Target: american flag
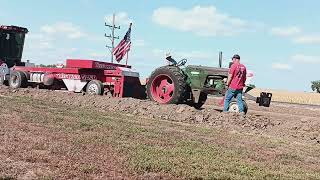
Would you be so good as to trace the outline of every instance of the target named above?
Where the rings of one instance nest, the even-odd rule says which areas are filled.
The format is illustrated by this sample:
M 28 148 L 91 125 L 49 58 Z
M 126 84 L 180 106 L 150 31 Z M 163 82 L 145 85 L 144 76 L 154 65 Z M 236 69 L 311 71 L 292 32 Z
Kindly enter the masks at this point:
M 131 37 L 130 39 L 131 33 L 131 28 L 132 24 L 131 22 L 128 30 L 129 31 L 127 31 L 125 36 L 124 37 L 120 42 L 113 50 L 112 52 L 115 57 L 117 62 L 120 62 L 126 54 L 130 49 L 131 43 Z

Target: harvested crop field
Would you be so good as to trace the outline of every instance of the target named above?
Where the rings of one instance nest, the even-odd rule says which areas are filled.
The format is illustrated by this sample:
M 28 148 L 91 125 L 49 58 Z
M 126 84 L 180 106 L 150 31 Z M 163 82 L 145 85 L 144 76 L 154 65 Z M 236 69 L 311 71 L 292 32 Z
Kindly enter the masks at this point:
M 270 108 L 259 107 L 253 103 L 249 103 L 249 114 L 244 117 L 238 115 L 221 113 L 221 108 L 215 105 L 219 99 L 210 98 L 202 110 L 196 110 L 186 105 L 162 105 L 146 100 L 140 100 L 129 98 L 119 99 L 45 90 L 29 89 L 12 90 L 5 87 L 0 87 L 0 179 L 320 179 L 320 108 L 315 106 L 306 106 L 279 104 L 273 103 Z
M 250 94 L 257 96 L 261 93 L 259 92 L 268 92 L 273 94 L 273 98 L 272 96 L 273 101 L 281 102 L 294 103 L 305 104 L 316 105 L 320 105 L 320 94 L 315 92 L 293 92 L 281 90 L 260 89 L 252 89 L 254 90 L 250 91 Z

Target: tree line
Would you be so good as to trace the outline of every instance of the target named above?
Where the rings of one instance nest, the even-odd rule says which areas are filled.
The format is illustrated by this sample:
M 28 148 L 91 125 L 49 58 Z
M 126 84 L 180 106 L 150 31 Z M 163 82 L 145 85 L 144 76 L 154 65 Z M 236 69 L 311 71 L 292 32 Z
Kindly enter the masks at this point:
M 318 81 L 312 81 L 311 84 L 312 84 L 311 87 L 312 91 L 317 91 L 315 92 L 320 93 L 320 80 L 316 80 Z

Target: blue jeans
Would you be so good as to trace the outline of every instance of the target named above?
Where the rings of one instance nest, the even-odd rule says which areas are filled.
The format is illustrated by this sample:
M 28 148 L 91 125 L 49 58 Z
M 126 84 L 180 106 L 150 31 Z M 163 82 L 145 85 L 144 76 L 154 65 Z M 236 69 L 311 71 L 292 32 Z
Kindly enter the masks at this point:
M 225 97 L 224 106 L 224 112 L 227 112 L 228 111 L 231 100 L 235 97 L 237 99 L 237 103 L 239 107 L 239 111 L 242 112 L 244 112 L 244 106 L 243 102 L 242 95 L 243 90 L 242 89 L 238 90 L 231 89 L 229 88 L 226 93 Z

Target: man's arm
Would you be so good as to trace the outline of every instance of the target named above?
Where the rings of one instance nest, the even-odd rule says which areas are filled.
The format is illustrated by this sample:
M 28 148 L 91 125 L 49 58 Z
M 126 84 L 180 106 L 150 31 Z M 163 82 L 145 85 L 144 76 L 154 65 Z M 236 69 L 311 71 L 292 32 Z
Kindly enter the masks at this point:
M 245 70 L 244 77 L 244 83 L 246 83 L 247 75 L 247 70 Z
M 227 84 L 225 85 L 229 86 L 232 80 L 234 74 L 235 68 L 235 67 L 233 64 L 230 68 L 228 75 Z
M 228 87 L 230 85 L 233 75 L 234 74 L 228 74 L 227 85 Z

